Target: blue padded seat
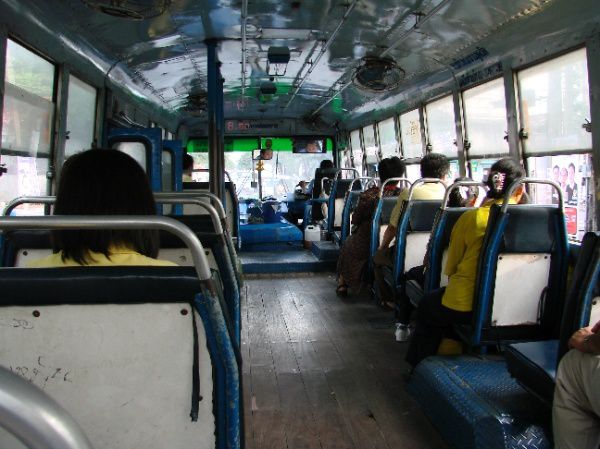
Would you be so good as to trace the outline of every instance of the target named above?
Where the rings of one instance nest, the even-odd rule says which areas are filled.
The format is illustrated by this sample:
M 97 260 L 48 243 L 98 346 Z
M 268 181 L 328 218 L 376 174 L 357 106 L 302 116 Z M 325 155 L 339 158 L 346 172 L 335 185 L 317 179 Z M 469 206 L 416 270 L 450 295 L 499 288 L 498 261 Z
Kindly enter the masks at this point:
M 336 177 L 335 181 L 333 183 L 330 195 L 328 201 L 328 209 L 327 226 L 329 232 L 339 231 L 342 229 L 343 213 L 343 207 L 340 212 L 336 213 L 336 207 L 340 206 L 340 200 L 344 199 L 352 184 L 353 179 L 341 179 Z M 354 191 L 360 191 L 362 186 L 358 183 L 354 183 L 352 187 Z M 339 220 L 335 219 L 339 216 Z
M 448 248 L 452 230 L 457 221 L 464 212 L 474 208 L 449 208 L 451 209 L 440 210 L 436 216 L 429 243 L 429 256 L 427 268 L 425 272 L 425 278 L 424 291 L 427 292 L 434 290 L 440 287 L 440 281 L 444 268 L 442 265 L 444 251 Z
M 571 286 L 569 293 L 565 301 L 559 340 L 520 343 L 510 345 L 506 348 L 505 355 L 509 372 L 526 389 L 550 405 L 552 401 L 557 366 L 561 358 L 568 349 L 568 340 L 574 331 L 589 324 L 592 299 L 598 295 L 598 277 L 600 273 L 600 239 L 596 233 L 589 232 L 584 236 L 576 265 L 572 273 Z
M 566 229 L 563 211 L 556 206 L 524 205 L 509 205 L 505 214 L 498 205 L 492 205 L 479 260 L 473 305 L 473 316 L 471 325 L 457 326 L 456 330 L 464 341 L 472 346 L 492 345 L 520 341 L 545 340 L 558 338 L 561 317 L 565 294 L 568 253 Z M 548 254 L 550 258 L 547 286 L 539 299 L 539 315 L 536 323 L 497 326 L 492 320 L 492 315 L 495 296 L 496 270 L 502 254 L 525 254 L 523 253 Z
M 371 235 L 370 249 L 369 268 L 372 269 L 372 259 L 379 246 L 380 240 L 380 230 L 381 226 L 389 224 L 390 217 L 398 198 L 396 197 L 381 197 L 378 202 L 373 217 Z
M 352 226 L 351 219 L 351 213 L 355 210 L 359 200 L 360 196 L 363 192 L 361 191 L 349 191 L 344 205 L 344 209 L 342 215 L 342 224 L 341 229 L 339 233 L 334 233 L 334 240 L 338 241 L 341 247 L 350 234 L 351 226 Z

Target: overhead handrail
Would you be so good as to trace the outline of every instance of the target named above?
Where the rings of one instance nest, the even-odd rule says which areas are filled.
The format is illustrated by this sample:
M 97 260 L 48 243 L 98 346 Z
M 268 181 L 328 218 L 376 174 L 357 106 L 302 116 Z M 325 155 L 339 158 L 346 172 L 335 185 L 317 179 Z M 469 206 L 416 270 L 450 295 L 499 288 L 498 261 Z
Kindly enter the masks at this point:
M 354 178 L 351 183 L 348 191 L 352 191 L 355 182 L 359 181 L 361 182 L 361 186 L 364 190 L 371 183 L 377 184 L 378 179 L 373 177 L 361 177 L 357 178 Z M 363 186 L 363 181 L 365 181 L 366 179 L 366 181 Z
M 432 183 L 437 183 L 441 184 L 444 188 L 445 190 L 445 185 L 441 179 L 437 178 L 420 178 L 415 181 L 410 187 L 407 200 L 409 203 L 412 199 L 413 193 L 415 188 L 418 186 L 425 184 Z
M 509 205 L 509 201 L 516 189 L 522 184 L 542 184 L 549 185 L 557 191 L 559 202 L 558 206 L 560 210 L 564 210 L 563 193 L 559 185 L 553 181 L 544 179 L 524 177 L 516 180 L 509 186 L 504 196 L 501 211 L 502 213 L 506 213 Z
M 23 204 L 42 204 L 53 205 L 56 200 L 56 196 L 22 196 L 14 199 L 9 202 L 5 207 L 2 213 L 3 216 L 9 216 L 15 208 Z
M 407 183 L 409 188 L 411 187 L 411 183 L 409 179 L 405 177 L 392 177 L 394 178 L 389 178 L 385 181 L 381 187 L 379 194 L 379 198 L 382 198 L 385 187 L 389 184 L 396 183 L 396 185 L 401 182 Z
M 16 230 L 20 229 L 39 230 L 79 230 L 104 229 L 117 230 L 136 229 L 159 230 L 170 232 L 180 238 L 190 250 L 196 271 L 200 280 L 211 280 L 210 268 L 201 242 L 191 229 L 173 218 L 156 216 L 125 216 L 121 215 L 109 216 L 96 216 L 64 215 L 59 216 L 13 217 L 0 217 L 0 230 Z
M 447 188 L 442 202 L 442 210 L 448 210 L 448 203 L 450 196 L 451 192 L 455 189 L 461 187 L 480 187 L 484 188 L 486 187 L 485 183 L 476 181 L 468 181 L 457 181 L 455 182 Z
M 36 386 L 5 368 L 0 367 L 0 426 L 16 437 L 30 449 L 93 449 L 92 445 L 79 425 L 70 414 L 49 396 Z
M 323 193 L 325 191 L 324 188 L 324 183 L 327 179 L 327 181 L 331 181 L 331 179 L 327 177 L 322 177 L 320 183 L 321 181 L 321 192 Z

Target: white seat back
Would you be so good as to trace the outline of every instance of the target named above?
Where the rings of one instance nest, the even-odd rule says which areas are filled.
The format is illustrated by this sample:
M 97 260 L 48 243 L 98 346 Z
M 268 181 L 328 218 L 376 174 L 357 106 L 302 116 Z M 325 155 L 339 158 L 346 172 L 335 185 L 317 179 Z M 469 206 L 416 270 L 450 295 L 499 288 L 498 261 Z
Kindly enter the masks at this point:
M 406 237 L 405 261 L 404 270 L 405 272 L 414 267 L 423 265 L 423 261 L 426 253 L 426 250 L 430 235 L 430 232 L 409 232 Z

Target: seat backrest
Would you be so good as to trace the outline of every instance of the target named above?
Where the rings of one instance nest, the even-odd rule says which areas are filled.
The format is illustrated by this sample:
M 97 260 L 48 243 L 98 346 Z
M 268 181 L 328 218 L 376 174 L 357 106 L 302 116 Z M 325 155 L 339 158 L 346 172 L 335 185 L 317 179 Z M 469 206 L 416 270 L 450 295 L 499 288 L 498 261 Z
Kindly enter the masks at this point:
M 399 219 L 396 235 L 396 248 L 393 266 L 394 277 L 396 285 L 400 285 L 403 274 L 410 269 L 423 264 L 430 236 L 434 223 L 437 211 L 441 206 L 441 200 L 415 200 L 408 202 L 404 202 Z
M 0 308 L 0 322 L 15 324 L 0 327 L 0 359 L 3 364 L 41 388 L 63 406 L 77 419 L 95 448 L 137 447 L 156 448 L 172 447 L 175 440 L 182 447 L 216 448 L 218 438 L 224 438 L 225 423 L 217 417 L 228 406 L 216 393 L 221 380 L 216 367 L 220 356 L 214 345 L 218 332 L 222 332 L 216 321 L 207 320 L 207 315 L 216 314 L 224 324 L 219 300 L 209 296 L 212 289 L 197 280 L 194 269 L 181 267 L 76 267 L 41 269 L 0 269 L 0 283 L 3 293 Z M 227 331 L 218 337 L 227 340 Z M 189 417 L 197 412 L 197 422 Z M 236 425 L 231 414 L 230 425 Z M 216 307 L 207 313 L 206 307 Z
M 314 199 L 319 198 L 322 191 L 321 188 L 321 179 L 326 178 L 333 179 L 337 173 L 337 169 L 334 168 L 330 169 L 325 169 L 317 168 L 315 171 L 312 193 L 312 198 Z
M 383 235 L 389 223 L 390 217 L 393 209 L 396 204 L 398 197 L 381 197 L 378 202 L 373 217 L 370 248 L 371 260 L 377 249 L 381 241 Z
M 452 230 L 459 217 L 466 211 L 473 208 L 450 208 L 442 210 L 438 210 L 434 223 L 428 245 L 429 255 L 427 262 L 427 269 L 425 272 L 425 280 L 424 291 L 427 292 L 434 290 L 447 284 L 447 278 L 443 273 L 445 266 L 445 257 L 449 243 Z M 446 278 L 443 283 L 442 278 Z
M 225 210 L 228 228 L 233 237 L 239 237 L 239 208 L 237 195 L 235 189 L 235 185 L 231 182 L 225 182 L 225 204 L 223 205 Z M 183 182 L 183 191 L 191 191 L 196 190 L 209 192 L 209 182 Z M 208 213 L 205 209 L 199 206 L 191 204 L 183 204 L 183 215 L 204 215 Z M 210 198 L 198 198 L 202 201 L 205 201 L 210 204 Z
M 341 232 L 340 243 L 342 245 L 351 232 L 352 220 L 351 222 L 353 212 L 356 208 L 362 191 L 349 191 L 344 204 L 342 216 Z
M 557 206 L 523 205 L 509 205 L 504 213 L 499 205 L 492 205 L 479 260 L 473 307 L 473 327 L 472 344 L 481 343 L 481 333 L 484 328 L 497 330 L 496 341 L 504 339 L 519 339 L 523 326 L 530 326 L 531 338 L 557 338 L 565 291 L 567 264 L 567 238 L 563 212 Z M 500 328 L 504 328 L 501 336 Z
M 595 324 L 591 319 L 594 299 L 600 295 L 600 233 L 594 232 L 589 232 L 584 235 L 576 263 L 570 278 L 570 287 L 566 296 L 562 316 L 559 343 L 559 360 L 568 350 L 568 342 L 572 334 L 580 328 Z
M 332 189 L 330 193 L 328 204 L 328 229 L 330 232 L 341 229 L 343 211 L 346 195 L 352 185 L 353 179 L 346 179 L 336 178 L 332 186 Z M 354 183 L 352 188 L 358 192 L 361 188 L 359 183 Z

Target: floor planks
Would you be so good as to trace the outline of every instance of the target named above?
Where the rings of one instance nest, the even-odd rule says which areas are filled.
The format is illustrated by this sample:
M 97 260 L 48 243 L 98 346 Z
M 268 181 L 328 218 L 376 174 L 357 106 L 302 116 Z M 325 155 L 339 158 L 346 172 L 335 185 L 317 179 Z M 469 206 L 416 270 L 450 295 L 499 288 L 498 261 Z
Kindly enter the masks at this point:
M 409 367 L 403 362 L 406 345 L 393 341 L 392 314 L 378 308 L 365 296 L 351 296 L 343 301 L 335 295 L 335 279 L 332 273 L 318 274 L 291 274 L 287 277 L 263 275 L 245 282 L 242 341 L 244 385 L 246 449 L 422 449 L 447 447 L 404 389 Z

